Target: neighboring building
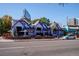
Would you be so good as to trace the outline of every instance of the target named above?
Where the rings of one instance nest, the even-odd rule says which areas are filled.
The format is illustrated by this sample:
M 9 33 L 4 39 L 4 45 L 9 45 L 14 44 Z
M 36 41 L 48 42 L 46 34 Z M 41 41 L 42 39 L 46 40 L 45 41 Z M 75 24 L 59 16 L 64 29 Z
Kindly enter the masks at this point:
M 68 32 L 71 33 L 75 33 L 79 30 L 78 19 L 74 18 L 72 19 L 68 19 L 67 24 L 68 28 Z
M 78 38 L 79 38 L 79 30 L 78 19 L 74 18 L 72 19 L 68 19 L 67 23 L 68 29 L 68 33 L 72 33 L 77 36 L 75 37 Z
M 67 25 L 70 27 L 74 26 L 78 26 L 78 19 L 74 18 L 72 19 L 68 19 L 67 21 Z

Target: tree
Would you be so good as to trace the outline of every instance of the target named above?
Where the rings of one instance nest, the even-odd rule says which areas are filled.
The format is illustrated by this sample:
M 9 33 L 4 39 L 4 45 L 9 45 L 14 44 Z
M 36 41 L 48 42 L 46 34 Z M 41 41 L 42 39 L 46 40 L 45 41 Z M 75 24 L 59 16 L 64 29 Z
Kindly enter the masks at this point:
M 0 17 L 0 35 L 2 35 L 4 31 L 3 21 Z
M 47 23 L 47 18 L 43 17 L 41 19 L 40 17 L 40 22 Z
M 41 17 L 43 18 L 35 19 L 32 21 L 33 25 L 36 21 L 40 20 L 39 21 L 48 25 L 50 25 L 50 23 L 49 19 L 48 19 L 44 17 Z
M 0 19 L 0 35 L 2 35 L 2 19 Z
M 37 21 L 41 19 L 35 19 L 30 22 L 33 24 Z
M 42 22 L 48 25 L 50 24 L 50 23 L 49 19 L 48 19 L 44 17 L 42 17 L 41 19 L 40 17 L 40 22 Z
M 4 27 L 6 30 L 7 31 L 11 29 L 11 25 L 12 17 L 7 15 L 4 15 L 2 18 Z

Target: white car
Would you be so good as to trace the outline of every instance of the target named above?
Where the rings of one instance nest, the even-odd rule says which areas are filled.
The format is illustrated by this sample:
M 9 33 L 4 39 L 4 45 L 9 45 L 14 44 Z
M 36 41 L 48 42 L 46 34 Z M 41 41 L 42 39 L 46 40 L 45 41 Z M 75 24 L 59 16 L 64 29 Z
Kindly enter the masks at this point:
M 73 34 L 69 34 L 67 35 L 62 38 L 63 40 L 65 39 L 69 40 L 67 39 L 75 39 L 75 35 Z

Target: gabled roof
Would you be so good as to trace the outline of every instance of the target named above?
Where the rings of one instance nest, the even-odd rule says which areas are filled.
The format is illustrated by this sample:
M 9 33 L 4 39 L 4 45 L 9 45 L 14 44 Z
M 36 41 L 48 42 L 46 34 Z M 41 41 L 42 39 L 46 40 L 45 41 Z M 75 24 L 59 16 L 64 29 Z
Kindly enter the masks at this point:
M 54 28 L 59 29 L 61 29 L 60 25 L 56 22 L 54 22 L 49 26 L 54 29 Z
M 37 21 L 33 24 L 31 25 L 35 25 L 34 26 L 38 24 L 40 21 L 39 20 Z
M 39 22 L 40 24 L 43 28 L 44 30 L 45 28 L 48 29 L 50 27 L 46 25 L 48 24 L 43 23 L 38 20 L 38 21 L 33 24 L 33 26 L 36 26 Z
M 19 19 L 22 20 L 28 23 L 29 24 L 30 24 L 29 21 L 24 18 Z
M 31 27 L 29 23 L 23 19 L 21 19 L 19 20 L 13 21 L 15 22 L 12 27 L 13 28 L 19 21 L 23 26 L 24 24 L 24 28 L 26 23 L 29 27 Z

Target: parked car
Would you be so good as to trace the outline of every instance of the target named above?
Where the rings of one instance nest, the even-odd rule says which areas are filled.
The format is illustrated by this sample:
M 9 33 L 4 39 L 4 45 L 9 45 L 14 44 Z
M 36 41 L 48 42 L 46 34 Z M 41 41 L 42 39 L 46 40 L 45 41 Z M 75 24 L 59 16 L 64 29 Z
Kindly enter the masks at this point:
M 70 40 L 71 38 L 71 40 L 74 39 L 75 39 L 75 35 L 73 34 L 69 34 L 65 36 L 61 39 L 66 40 L 64 39 Z

